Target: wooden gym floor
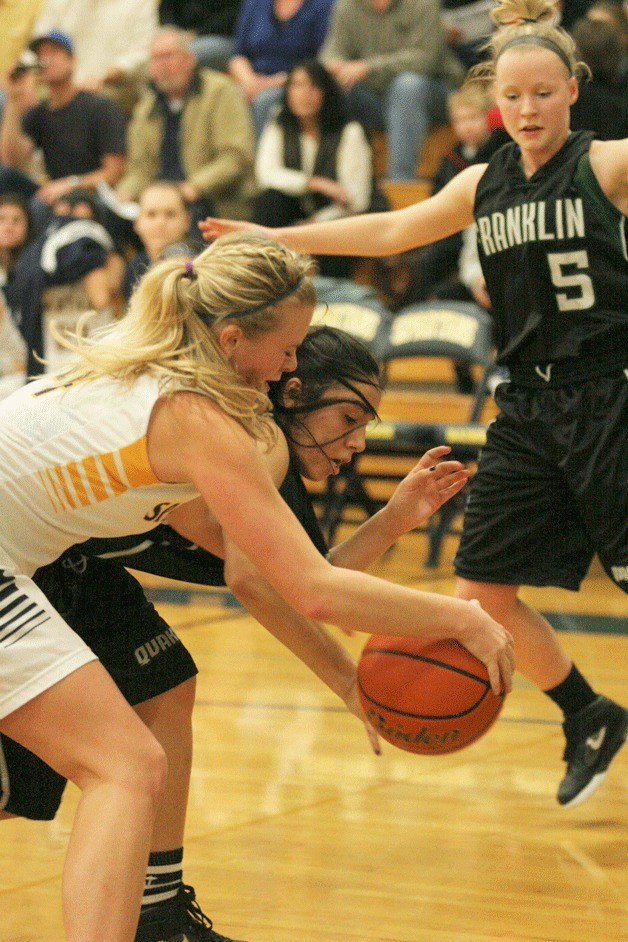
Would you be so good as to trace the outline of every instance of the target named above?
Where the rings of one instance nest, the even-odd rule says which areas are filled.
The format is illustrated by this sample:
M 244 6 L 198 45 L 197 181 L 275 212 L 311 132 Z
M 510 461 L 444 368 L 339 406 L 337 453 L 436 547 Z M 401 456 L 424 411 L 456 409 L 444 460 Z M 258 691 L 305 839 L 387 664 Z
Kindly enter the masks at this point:
M 250 942 L 479 942 L 530 940 L 549 942 L 617 942 L 628 937 L 628 883 L 626 867 L 626 756 L 617 760 L 599 792 L 578 809 L 561 810 L 554 796 L 562 771 L 562 741 L 557 708 L 519 677 L 496 725 L 482 741 L 442 759 L 411 756 L 384 744 L 383 757 L 372 756 L 361 728 L 325 687 L 222 592 L 193 590 L 146 578 L 162 612 L 192 651 L 200 668 L 195 720 L 195 757 L 183 871 L 219 931 Z M 60 873 L 76 800 L 76 790 L 69 788 L 58 818 L 52 823 L 3 822 L 0 849 L 0 942 L 61 942 Z M 626 703 L 626 601 L 595 566 L 581 593 L 527 591 L 524 595 L 564 627 L 563 642 L 595 687 Z M 449 537 L 439 571 L 424 571 L 425 537 L 414 533 L 404 538 L 376 569 L 380 575 L 444 594 L 452 590 L 451 558 L 456 538 Z M 357 656 L 365 637 L 345 640 Z
M 558 708 L 519 676 L 496 724 L 482 740 L 461 752 L 438 758 L 412 756 L 384 743 L 382 757 L 372 755 L 361 726 L 321 682 L 234 603 L 229 593 L 141 576 L 150 594 L 193 654 L 200 670 L 194 719 L 195 753 L 185 846 L 184 877 L 221 933 L 255 942 L 628 942 L 627 755 L 618 757 L 601 789 L 578 809 L 560 809 L 554 796 L 563 771 L 563 742 Z M 63 942 L 59 881 L 78 792 L 70 785 L 54 822 L 3 821 L 0 848 L 0 942 Z M 581 669 L 597 690 L 628 704 L 628 605 L 595 562 L 580 593 L 552 590 L 524 590 L 522 597 L 547 614 Z M 451 365 L 431 365 L 432 388 L 419 393 L 401 374 L 385 394 L 382 416 L 458 422 L 467 408 L 451 390 Z M 447 537 L 438 570 L 425 570 L 426 536 L 415 532 L 402 539 L 372 571 L 393 581 L 444 594 L 453 592 L 452 563 L 457 537 Z M 357 658 L 367 636 L 339 636 Z

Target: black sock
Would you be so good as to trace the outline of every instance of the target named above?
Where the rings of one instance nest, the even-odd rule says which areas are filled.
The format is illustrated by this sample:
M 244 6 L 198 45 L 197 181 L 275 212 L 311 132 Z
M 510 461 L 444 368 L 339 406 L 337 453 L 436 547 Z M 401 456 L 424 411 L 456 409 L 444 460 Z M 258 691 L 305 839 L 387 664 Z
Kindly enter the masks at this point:
M 168 939 L 182 930 L 180 892 L 182 885 L 182 870 L 183 848 L 173 850 L 151 853 L 149 857 L 144 890 L 137 933 L 135 942 L 155 942 L 162 939 Z
M 573 663 L 571 669 L 564 681 L 545 692 L 559 707 L 563 711 L 565 718 L 569 718 L 594 701 L 597 695 Z

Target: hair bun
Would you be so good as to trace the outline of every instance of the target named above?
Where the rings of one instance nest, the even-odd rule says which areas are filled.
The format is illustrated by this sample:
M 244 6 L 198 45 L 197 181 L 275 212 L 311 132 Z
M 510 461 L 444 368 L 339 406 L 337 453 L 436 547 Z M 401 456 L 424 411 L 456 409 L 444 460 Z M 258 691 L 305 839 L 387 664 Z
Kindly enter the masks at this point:
M 491 17 L 498 26 L 516 26 L 528 23 L 535 23 L 551 21 L 556 17 L 557 9 L 554 0 L 501 0 L 491 13 Z

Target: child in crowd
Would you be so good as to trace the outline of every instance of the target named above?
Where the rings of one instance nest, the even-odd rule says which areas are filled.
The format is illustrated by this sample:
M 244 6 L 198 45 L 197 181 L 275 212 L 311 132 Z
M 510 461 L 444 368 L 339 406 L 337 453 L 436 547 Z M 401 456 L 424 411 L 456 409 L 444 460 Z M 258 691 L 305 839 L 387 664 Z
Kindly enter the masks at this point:
M 378 260 L 376 264 L 378 282 L 382 288 L 386 302 L 391 310 L 397 311 L 406 305 L 438 297 L 457 300 L 470 300 L 469 293 L 459 280 L 459 260 L 463 244 L 461 232 L 410 252 Z M 477 160 L 480 150 L 484 151 L 491 138 L 489 115 L 492 103 L 485 90 L 473 85 L 467 85 L 451 93 L 448 100 L 449 116 L 457 141 L 442 159 L 433 179 L 433 193 L 438 192 L 462 170 Z M 458 388 L 462 392 L 472 392 L 473 381 L 467 366 L 456 363 L 455 368 Z
M 452 282 L 457 276 L 458 260 L 462 245 L 462 237 L 459 232 L 446 238 L 413 251 L 382 259 L 377 264 L 377 277 L 384 294 L 387 305 L 393 312 L 408 304 L 426 300 L 438 293 L 440 297 L 443 283 Z M 488 117 L 491 106 L 491 101 L 485 90 L 469 84 L 449 95 L 448 104 L 450 122 L 458 140 L 442 159 L 433 179 L 433 193 L 438 192 L 462 170 L 474 162 L 480 148 L 487 143 L 491 135 Z
M 139 198 L 140 213 L 134 223 L 134 229 L 142 243 L 144 249 L 128 262 L 124 276 L 122 290 L 125 300 L 129 299 L 136 282 L 152 263 L 158 260 L 166 247 L 175 243 L 184 243 L 183 252 L 195 247 L 189 244 L 190 213 L 177 184 L 169 181 L 159 181 L 146 186 Z M 203 247 L 199 239 L 198 250 Z
M 573 27 L 572 34 L 580 54 L 592 72 L 590 81 L 582 84 L 578 99 L 571 108 L 571 129 L 591 130 L 602 140 L 614 140 L 624 138 L 628 133 L 628 80 L 624 70 L 625 64 L 624 38 L 618 26 L 611 21 L 583 16 Z

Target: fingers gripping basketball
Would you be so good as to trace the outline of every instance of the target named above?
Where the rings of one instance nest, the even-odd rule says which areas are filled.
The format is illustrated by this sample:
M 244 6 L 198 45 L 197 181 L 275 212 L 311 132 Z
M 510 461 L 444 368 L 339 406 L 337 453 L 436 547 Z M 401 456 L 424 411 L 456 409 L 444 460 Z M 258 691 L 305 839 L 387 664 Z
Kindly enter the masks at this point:
M 426 644 L 415 638 L 373 635 L 362 652 L 358 668 L 359 695 L 366 715 L 381 737 L 396 746 L 410 752 L 428 755 L 443 754 L 461 749 L 475 741 L 491 727 L 502 708 L 504 695 L 497 696 L 492 692 L 486 667 L 455 640 L 447 640 Z

